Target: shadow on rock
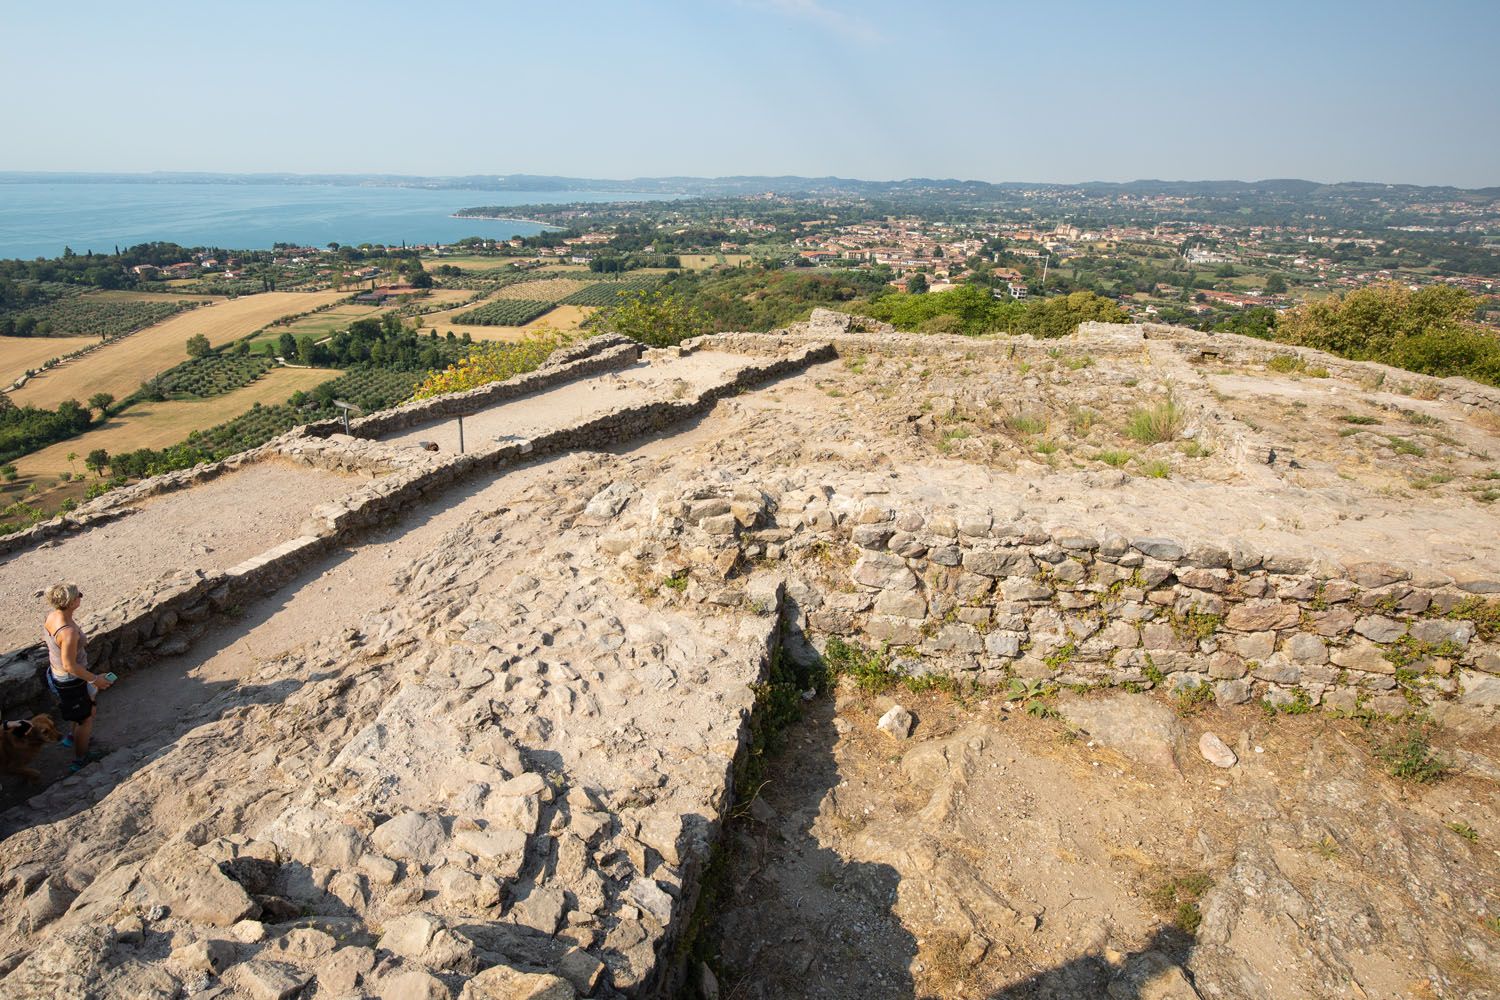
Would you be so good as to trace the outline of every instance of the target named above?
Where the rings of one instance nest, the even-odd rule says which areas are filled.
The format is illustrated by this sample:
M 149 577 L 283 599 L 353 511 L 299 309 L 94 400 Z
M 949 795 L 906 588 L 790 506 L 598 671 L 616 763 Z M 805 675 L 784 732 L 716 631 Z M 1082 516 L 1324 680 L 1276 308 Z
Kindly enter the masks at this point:
M 1086 954 L 1003 987 L 989 994 L 986 1000 L 1077 1000 L 1082 997 L 1106 1000 L 1198 1000 L 1199 996 L 1183 967 L 1192 946 L 1192 938 L 1172 926 L 1157 930 L 1140 949 L 1113 963 L 1102 954 Z
M 817 821 L 834 822 L 833 799 L 841 780 L 833 749 L 837 739 L 832 698 L 820 698 L 807 705 L 803 719 L 788 728 L 757 797 L 739 806 L 728 844 L 717 914 L 705 931 L 708 955 L 720 971 L 719 996 L 727 1000 L 767 1000 L 790 997 L 853 998 L 911 998 L 916 992 L 910 969 L 918 945 L 893 912 L 900 876 L 896 869 L 886 864 L 850 862 L 820 844 Z

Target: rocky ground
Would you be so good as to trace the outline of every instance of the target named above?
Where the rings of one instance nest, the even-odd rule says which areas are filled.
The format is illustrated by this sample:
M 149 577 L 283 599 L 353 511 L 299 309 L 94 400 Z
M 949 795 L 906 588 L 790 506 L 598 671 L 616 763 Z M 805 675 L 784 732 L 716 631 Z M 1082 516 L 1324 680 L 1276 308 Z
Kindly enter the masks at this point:
M 136 593 L 189 565 L 212 569 L 229 567 L 295 535 L 298 524 L 318 503 L 338 497 L 360 485 L 357 478 L 275 462 L 260 463 L 189 490 L 152 497 L 131 508 L 118 520 L 97 526 L 84 535 L 60 538 L 0 560 L 0 650 L 39 641 L 45 609 L 40 596 L 50 584 L 68 579 L 84 590 L 90 609 L 103 607 L 124 595 Z
M 1092 997 L 1480 997 L 1496 995 L 1500 945 L 1493 921 L 1497 875 L 1497 744 L 1491 727 L 1441 737 L 1455 774 L 1432 787 L 1394 779 L 1374 751 L 1383 736 L 1354 723 L 1209 709 L 1184 718 L 1160 698 L 1126 694 L 1062 699 L 1041 716 L 999 695 L 961 701 L 941 694 L 864 696 L 847 685 L 837 698 L 819 702 L 790 730 L 769 782 L 736 829 L 724 903 L 713 932 L 723 996 L 1051 998 Z M 894 698 L 916 713 L 911 737 L 898 740 L 876 726 Z M 1197 748 L 1204 733 L 1219 736 L 1236 762 L 1226 769 L 1209 763 Z M 1130 985 L 1144 970 L 1155 970 L 1149 989 Z
M 829 615 L 874 596 L 850 571 L 856 554 L 822 540 L 817 511 L 871 504 L 934 510 L 979 505 L 1043 531 L 1167 533 L 1183 542 L 1229 542 L 1337 562 L 1384 558 L 1449 581 L 1483 580 L 1495 562 L 1495 518 L 1484 484 L 1498 433 L 1481 414 L 1335 378 L 1198 361 L 1156 346 L 1135 360 L 1083 338 L 1035 358 L 981 358 L 947 345 L 919 356 L 851 355 L 724 401 L 706 418 L 619 451 L 555 457 L 433 499 L 199 641 L 215 646 L 126 679 L 178 699 L 147 733 L 118 728 L 112 757 L 4 814 L 0 862 L 0 996 L 445 997 L 1223 997 L 1500 997 L 1500 755 L 1492 707 L 1441 702 L 1428 724 L 1223 705 L 1164 692 L 1068 691 L 1034 680 L 983 687 L 849 677 L 820 693 L 815 677 L 828 636 L 808 613 L 815 593 Z M 1169 394 L 1186 416 L 1170 440 L 1146 446 L 1126 433 L 1134 412 Z M 731 807 L 732 764 L 749 739 L 757 751 Z M 808 690 L 772 683 L 798 663 Z

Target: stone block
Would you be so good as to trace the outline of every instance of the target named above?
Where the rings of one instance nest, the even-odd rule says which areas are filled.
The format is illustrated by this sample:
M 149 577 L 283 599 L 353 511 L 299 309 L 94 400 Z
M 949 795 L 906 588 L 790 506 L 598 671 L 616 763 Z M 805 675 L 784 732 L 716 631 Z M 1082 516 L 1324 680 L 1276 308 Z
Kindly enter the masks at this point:
M 1245 676 L 1247 670 L 1244 660 L 1239 657 L 1227 652 L 1219 652 L 1209 656 L 1209 676 L 1216 679 L 1235 679 Z
M 1336 637 L 1348 634 L 1360 617 L 1348 608 L 1337 608 L 1329 611 L 1309 613 L 1314 633 L 1326 637 Z
M 955 545 L 947 545 L 928 549 L 927 557 L 930 561 L 940 566 L 949 567 L 958 566 L 962 560 L 963 550 Z
M 1376 561 L 1349 564 L 1345 568 L 1351 580 L 1361 588 L 1370 589 L 1383 587 L 1410 579 L 1410 573 L 1404 568 L 1393 564 Z
M 984 650 L 983 640 L 972 627 L 957 623 L 940 626 L 935 633 L 922 644 L 923 650 L 938 653 L 956 652 L 961 653 L 978 653 Z
M 1371 673 L 1394 674 L 1395 667 L 1385 656 L 1382 647 L 1362 638 L 1355 638 L 1345 647 L 1334 649 L 1331 654 L 1331 660 L 1336 666 Z
M 871 553 L 864 556 L 855 564 L 851 575 L 855 582 L 878 589 L 904 591 L 916 590 L 918 583 L 917 578 L 902 558 L 882 553 Z
M 1274 654 L 1270 658 L 1254 667 L 1252 674 L 1256 679 L 1283 685 L 1297 685 L 1301 679 L 1301 674 L 1299 669 L 1278 654 Z
M 1046 583 L 1025 577 L 1009 577 L 1000 582 L 1001 593 L 1006 601 L 1040 602 L 1050 600 L 1053 590 Z
M 963 554 L 963 566 L 967 571 L 992 578 L 1027 575 L 1034 571 L 1035 566 L 1030 557 L 1023 549 L 971 549 Z
M 892 526 L 888 524 L 860 524 L 855 527 L 851 535 L 852 543 L 863 549 L 878 550 L 884 549 L 887 543 L 895 532 Z
M 1408 630 L 1411 637 L 1419 642 L 1437 645 L 1448 643 L 1461 647 L 1467 646 L 1474 634 L 1475 628 L 1471 622 L 1464 620 L 1430 619 L 1413 623 Z
M 1230 609 L 1226 617 L 1225 626 L 1233 631 L 1252 632 L 1291 628 L 1299 623 L 1300 611 L 1296 605 L 1272 600 L 1251 600 Z
M 1133 548 L 1149 557 L 1170 562 L 1176 562 L 1184 557 L 1185 551 L 1181 545 L 1169 539 L 1155 538 L 1132 538 L 1131 543 Z
M 912 620 L 892 617 L 873 616 L 868 619 L 865 628 L 866 634 L 875 640 L 895 645 L 910 645 L 922 641 L 923 636 L 918 624 Z
M 885 590 L 875 600 L 874 611 L 880 615 L 911 619 L 924 619 L 927 613 L 927 600 L 918 591 L 903 591 Z
M 1289 638 L 1285 644 L 1284 649 L 1288 657 L 1294 662 L 1300 664 L 1322 664 L 1328 662 L 1329 657 L 1326 645 L 1319 637 L 1305 633 L 1296 633 Z
M 1353 629 L 1358 635 L 1376 643 L 1388 643 L 1393 642 L 1406 634 L 1407 628 L 1402 622 L 1381 615 L 1373 615 L 1357 619 Z
M 1231 554 L 1227 549 L 1208 543 L 1199 543 L 1192 546 L 1188 551 L 1183 561 L 1189 566 L 1204 569 L 1217 569 L 1229 567 L 1231 562 Z
M 996 630 L 986 635 L 984 641 L 985 651 L 991 656 L 1005 658 L 1015 658 L 1020 656 L 1023 636 L 1019 633 Z

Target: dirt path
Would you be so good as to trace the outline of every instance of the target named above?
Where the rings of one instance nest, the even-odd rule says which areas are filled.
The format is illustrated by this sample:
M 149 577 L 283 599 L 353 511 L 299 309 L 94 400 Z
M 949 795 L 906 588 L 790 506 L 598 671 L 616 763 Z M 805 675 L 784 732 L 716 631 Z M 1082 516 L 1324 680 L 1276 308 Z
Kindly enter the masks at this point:
M 217 621 L 185 654 L 164 659 L 126 677 L 101 699 L 95 737 L 117 754 L 100 767 L 68 780 L 65 751 L 44 754 L 36 766 L 43 771 L 43 787 L 24 790 L 30 796 L 63 779 L 69 788 L 96 787 L 101 795 L 151 754 L 195 726 L 217 717 L 229 700 L 255 683 L 257 670 L 280 655 L 324 635 L 336 635 L 395 599 L 394 574 L 412 560 L 433 549 L 445 533 L 476 513 L 502 507 L 510 496 L 548 475 L 558 474 L 577 458 L 562 456 L 512 469 L 493 479 L 479 480 L 405 513 L 399 522 L 365 537 L 357 547 L 340 550 L 311 566 L 284 587 L 248 608 L 239 621 Z M 18 812 L 0 819 L 0 836 L 31 822 Z M 7 787 L 0 803 L 6 810 L 23 799 L 18 788 Z M 29 637 L 33 615 L 26 614 L 20 622 Z M 68 797 L 76 807 L 88 805 Z
M 89 609 L 101 609 L 140 591 L 161 578 L 187 568 L 223 570 L 295 536 L 302 519 L 315 505 L 352 492 L 359 484 L 359 479 L 278 463 L 261 463 L 193 488 L 150 499 L 137 512 L 85 532 L 18 553 L 0 562 L 0 649 L 10 649 L 40 640 L 39 623 L 45 611 L 39 594 L 51 583 L 73 580 L 86 594 L 81 623 L 87 630 Z
M 683 358 L 661 357 L 609 375 L 572 382 L 556 388 L 488 408 L 463 420 L 466 446 L 507 436 L 529 437 L 588 419 L 607 410 L 650 400 L 681 398 L 729 380 L 742 368 L 756 359 L 741 355 L 701 351 Z M 381 439 L 390 443 L 415 445 L 419 441 L 435 441 L 444 452 L 458 451 L 458 422 L 452 418 L 426 424 Z

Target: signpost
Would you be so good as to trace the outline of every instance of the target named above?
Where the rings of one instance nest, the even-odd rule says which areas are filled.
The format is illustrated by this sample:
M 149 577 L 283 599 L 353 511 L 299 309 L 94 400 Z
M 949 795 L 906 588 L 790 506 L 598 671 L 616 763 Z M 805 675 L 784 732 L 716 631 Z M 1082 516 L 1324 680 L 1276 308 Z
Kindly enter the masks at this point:
M 341 410 L 344 427 L 344 431 L 347 436 L 350 432 L 350 412 L 352 411 L 357 415 L 363 415 L 362 409 L 356 405 L 340 400 L 334 400 L 333 404 Z

